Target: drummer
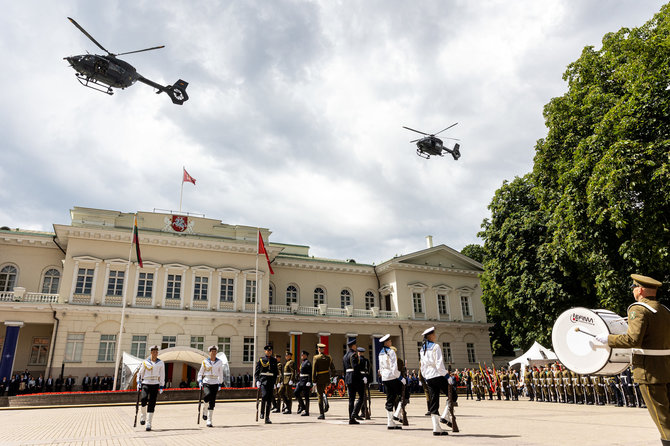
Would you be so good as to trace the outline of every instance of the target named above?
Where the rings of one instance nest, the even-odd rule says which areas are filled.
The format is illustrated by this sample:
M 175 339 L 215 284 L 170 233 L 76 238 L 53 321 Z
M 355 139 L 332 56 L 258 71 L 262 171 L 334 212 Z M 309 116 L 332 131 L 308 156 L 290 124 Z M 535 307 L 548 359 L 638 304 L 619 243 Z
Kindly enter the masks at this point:
M 632 348 L 633 378 L 640 386 L 642 395 L 652 419 L 659 429 L 663 445 L 670 446 L 670 329 L 670 310 L 658 302 L 656 297 L 658 288 L 663 284 L 650 277 L 632 274 L 633 283 L 631 287 L 636 302 L 628 307 L 628 329 L 626 334 L 614 335 L 607 333 L 598 334 L 595 338 L 598 342 L 614 348 Z

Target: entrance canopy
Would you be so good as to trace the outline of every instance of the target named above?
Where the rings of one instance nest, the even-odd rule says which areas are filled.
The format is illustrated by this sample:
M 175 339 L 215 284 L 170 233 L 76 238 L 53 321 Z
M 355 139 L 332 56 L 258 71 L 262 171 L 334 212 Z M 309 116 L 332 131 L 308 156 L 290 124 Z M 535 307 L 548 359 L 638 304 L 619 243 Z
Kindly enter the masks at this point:
M 166 363 L 172 363 L 179 362 L 189 364 L 198 371 L 203 360 L 210 356 L 203 351 L 189 347 L 172 347 L 159 351 L 158 358 Z M 138 358 L 123 351 L 123 361 L 121 387 L 123 389 L 127 389 L 136 384 L 136 375 L 144 358 Z M 230 387 L 230 369 L 227 357 L 224 352 L 219 352 L 216 357 L 223 362 L 223 367 L 224 381 L 222 385 L 226 387 Z
M 544 347 L 537 342 L 533 342 L 535 343 L 525 352 L 514 360 L 509 362 L 509 366 L 513 367 L 517 365 L 520 366 L 523 372 L 527 366 L 544 365 L 558 361 L 556 354 L 552 351 Z

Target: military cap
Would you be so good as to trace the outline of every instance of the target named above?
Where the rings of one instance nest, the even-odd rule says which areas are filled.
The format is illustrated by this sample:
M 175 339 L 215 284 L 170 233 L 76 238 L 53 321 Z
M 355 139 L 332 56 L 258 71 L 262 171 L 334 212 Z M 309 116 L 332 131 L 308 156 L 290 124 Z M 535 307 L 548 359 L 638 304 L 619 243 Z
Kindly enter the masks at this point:
M 309 352 L 305 350 L 302 350 L 302 352 L 300 352 L 304 355 L 309 356 Z
M 285 355 L 292 356 L 293 356 L 292 352 L 287 350 L 285 353 Z
M 366 349 L 362 347 L 358 347 L 357 350 L 359 352 L 365 352 L 366 350 Z
M 351 339 L 347 342 L 348 347 L 349 346 L 355 345 L 357 341 L 356 338 L 353 338 Z
M 218 351 L 218 347 L 216 345 L 212 345 L 208 347 L 208 352 L 213 350 Z
M 434 332 L 435 331 L 435 327 L 434 326 L 427 329 L 423 332 L 423 335 L 424 337 Z
M 390 339 L 390 334 L 387 334 L 382 337 L 381 337 L 379 341 L 383 343 L 384 342 L 389 339 Z
M 150 347 L 150 351 L 157 350 L 159 350 L 159 346 L 157 345 L 153 345 Z
M 319 343 L 317 345 L 318 348 L 325 348 L 326 346 L 325 344 Z
M 271 344 L 267 344 L 269 345 L 265 345 L 264 350 L 273 350 L 273 348 Z
M 657 289 L 663 284 L 663 283 L 650 277 L 637 274 L 631 274 L 631 278 L 633 279 L 634 283 L 639 285 L 643 287 Z

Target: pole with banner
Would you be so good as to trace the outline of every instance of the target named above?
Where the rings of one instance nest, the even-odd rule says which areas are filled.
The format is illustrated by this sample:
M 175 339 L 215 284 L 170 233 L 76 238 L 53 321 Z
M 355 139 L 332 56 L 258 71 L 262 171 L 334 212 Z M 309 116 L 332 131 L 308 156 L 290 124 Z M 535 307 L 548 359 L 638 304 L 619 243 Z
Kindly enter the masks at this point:
M 182 208 L 183 188 L 184 182 L 190 182 L 194 185 L 196 184 L 196 180 L 186 171 L 184 165 L 183 168 L 183 173 L 181 186 L 180 199 L 179 212 L 181 212 Z

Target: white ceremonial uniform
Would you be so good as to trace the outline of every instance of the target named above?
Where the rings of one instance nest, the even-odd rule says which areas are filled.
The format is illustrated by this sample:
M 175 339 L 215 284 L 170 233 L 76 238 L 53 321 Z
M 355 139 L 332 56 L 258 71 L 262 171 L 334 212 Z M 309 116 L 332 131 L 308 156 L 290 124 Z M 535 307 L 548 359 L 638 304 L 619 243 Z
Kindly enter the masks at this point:
M 386 348 L 382 347 L 382 349 L 378 357 L 379 361 L 379 368 L 382 380 L 382 381 L 386 381 L 399 378 L 401 374 L 398 368 L 397 356 L 394 350 L 390 348 Z
M 420 363 L 421 373 L 425 380 L 427 380 L 439 376 L 446 376 L 447 371 L 444 365 L 442 350 L 438 344 L 426 341 L 426 350 L 421 346 L 420 353 Z
M 400 380 L 401 373 L 398 368 L 398 362 L 396 354 L 394 350 L 388 347 L 383 346 L 378 356 L 379 364 L 379 371 L 386 390 L 386 399 L 385 408 L 387 412 L 387 425 L 388 429 L 401 429 L 401 426 L 395 424 L 393 420 L 394 415 L 393 412 L 394 406 L 397 402 L 398 410 L 398 417 L 402 408 L 401 403 L 403 386 Z
M 420 364 L 421 374 L 426 381 L 429 391 L 429 395 L 428 408 L 431 415 L 434 435 L 446 435 L 446 431 L 443 431 L 440 426 L 439 405 L 439 397 L 441 390 L 448 396 L 449 385 L 446 377 L 447 371 L 444 365 L 442 350 L 438 344 L 425 340 L 420 350 Z M 447 409 L 445 409 L 445 415 L 441 418 L 445 417 Z
M 165 367 L 164 362 L 158 359 L 154 362 L 148 357 L 140 366 L 137 376 L 138 388 L 142 388 L 141 397 L 142 406 L 140 423 L 144 424 L 146 419 L 146 426 L 147 432 L 151 430 L 152 421 L 156 402 L 157 395 L 165 385 Z
M 159 359 L 154 362 L 149 358 L 142 362 L 138 374 L 138 381 L 143 384 L 152 385 L 158 384 L 159 386 L 164 387 L 165 383 L 165 371 L 164 362 Z
M 217 384 L 221 385 L 224 379 L 223 362 L 219 358 L 215 358 L 215 361 L 211 361 L 211 358 L 207 358 L 202 361 L 200 369 L 198 373 L 198 381 L 203 383 L 212 385 Z

